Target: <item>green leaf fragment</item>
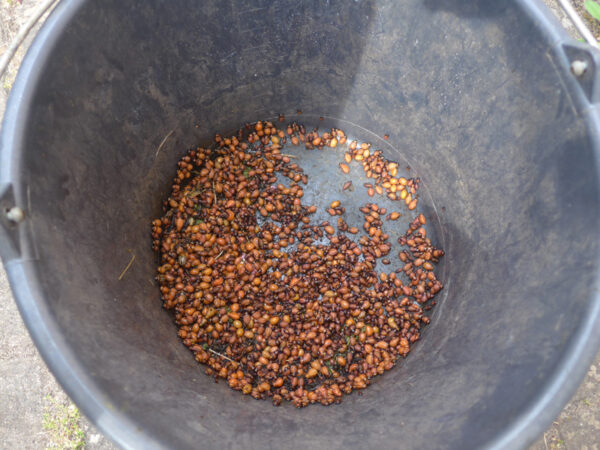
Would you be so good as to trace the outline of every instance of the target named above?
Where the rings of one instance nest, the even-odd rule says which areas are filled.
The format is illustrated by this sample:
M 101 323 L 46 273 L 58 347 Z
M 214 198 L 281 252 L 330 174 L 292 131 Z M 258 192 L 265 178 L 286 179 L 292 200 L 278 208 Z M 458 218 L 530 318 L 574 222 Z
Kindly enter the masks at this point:
M 586 0 L 584 3 L 585 8 L 590 15 L 595 19 L 600 21 L 600 5 L 596 2 L 592 0 Z
M 328 369 L 329 371 L 330 376 L 333 372 L 333 370 L 329 362 L 328 362 L 326 363 L 325 364 Z

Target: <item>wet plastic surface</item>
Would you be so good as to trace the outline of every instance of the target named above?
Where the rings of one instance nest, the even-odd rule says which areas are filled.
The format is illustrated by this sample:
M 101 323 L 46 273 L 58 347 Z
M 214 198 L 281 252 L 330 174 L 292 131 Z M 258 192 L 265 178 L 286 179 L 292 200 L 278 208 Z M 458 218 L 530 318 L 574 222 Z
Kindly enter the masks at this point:
M 2 219 L 2 255 L 23 316 L 39 349 L 56 376 L 85 413 L 120 444 L 127 447 L 210 448 L 427 448 L 516 447 L 531 442 L 558 413 L 576 387 L 599 344 L 600 303 L 597 297 L 599 208 L 598 179 L 597 54 L 568 39 L 535 2 L 460 1 L 356 2 L 273 2 L 267 3 L 170 1 L 137 2 L 65 0 L 57 7 L 27 56 L 9 102 L 0 145 L 0 198 L 3 206 L 20 205 L 27 219 L 16 227 Z M 248 399 L 206 377 L 178 338 L 171 316 L 161 309 L 149 236 L 151 219 L 157 217 L 177 160 L 186 149 L 206 141 L 216 132 L 283 113 L 290 118 L 299 108 L 307 118 L 322 116 L 350 133 L 369 140 L 369 133 L 391 136 L 382 146 L 388 159 L 407 160 L 422 180 L 439 217 L 438 242 L 445 248 L 445 288 L 422 340 L 400 366 L 378 379 L 362 396 L 352 395 L 339 406 L 296 409 Z M 582 57 L 589 61 L 590 68 L 579 81 L 568 72 L 571 59 Z M 136 259 L 121 281 L 117 280 L 134 253 Z M 339 169 L 322 165 L 323 174 Z
M 397 243 L 397 239 L 404 235 L 413 219 L 421 213 L 425 214 L 428 219 L 427 232 L 434 246 L 442 247 L 442 239 L 439 235 L 440 225 L 434 202 L 422 182 L 418 191 L 419 202 L 415 210 L 409 212 L 404 201 L 393 201 L 382 195 L 376 194 L 370 198 L 363 183 L 373 184 L 374 179 L 366 177 L 361 163 L 354 161 L 349 164 L 350 172 L 345 175 L 339 167 L 339 163 L 344 162 L 344 154 L 348 149 L 348 144 L 354 140 L 372 143 L 371 152 L 382 149 L 384 158 L 389 157 L 394 151 L 393 147 L 382 138 L 366 130 L 344 121 L 301 115 L 287 116 L 284 123 L 293 122 L 302 123 L 308 132 L 316 128 L 322 133 L 334 127 L 341 127 L 347 136 L 347 143 L 334 148 L 326 147 L 321 150 L 306 150 L 304 144 L 295 147 L 288 141 L 281 150 L 282 154 L 291 155 L 293 162 L 301 165 L 310 182 L 304 188 L 303 204 L 317 206 L 317 212 L 310 216 L 311 224 L 320 224 L 326 220 L 337 230 L 337 216 L 331 216 L 327 211 L 332 201 L 339 200 L 345 211 L 342 217 L 349 227 L 356 227 L 361 231 L 355 235 L 344 233 L 357 243 L 364 234 L 364 214 L 358 209 L 367 204 L 373 203 L 388 210 L 387 215 L 393 211 L 401 213 L 400 218 L 394 221 L 383 220 L 382 230 L 390 236 L 388 241 L 392 246 L 392 251 L 385 257 L 390 260 L 390 265 L 384 265 L 379 258 L 377 262 L 377 270 L 389 273 L 405 265 L 398 257 L 398 252 L 404 248 Z M 400 155 L 395 161 L 399 163 L 397 177 L 418 178 L 419 174 L 410 167 L 410 163 Z M 444 263 L 439 263 L 435 272 L 440 280 L 444 280 Z M 352 181 L 352 188 L 343 191 L 343 186 L 346 181 Z M 279 182 L 288 185 L 290 180 L 280 175 Z M 273 123 L 283 128 L 277 119 L 272 119 Z M 328 243 L 328 238 L 323 238 L 322 243 Z

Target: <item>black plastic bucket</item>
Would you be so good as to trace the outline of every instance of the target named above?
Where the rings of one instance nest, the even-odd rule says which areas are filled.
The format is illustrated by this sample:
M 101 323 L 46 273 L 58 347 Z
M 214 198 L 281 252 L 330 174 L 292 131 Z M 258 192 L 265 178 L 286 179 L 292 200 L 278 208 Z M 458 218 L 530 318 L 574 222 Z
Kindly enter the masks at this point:
M 526 446 L 550 423 L 578 386 L 600 342 L 600 302 L 597 295 L 599 213 L 597 52 L 568 38 L 544 6 L 532 1 L 407 1 L 305 2 L 63 0 L 47 21 L 25 59 L 11 95 L 1 137 L 0 196 L 2 231 L 1 254 L 24 319 L 43 357 L 64 388 L 92 421 L 124 448 L 512 448 Z M 331 407 L 281 408 L 240 395 L 206 376 L 177 336 L 172 317 L 161 308 L 149 233 L 151 219 L 157 217 L 177 160 L 185 150 L 246 122 L 295 113 L 299 108 L 307 120 L 321 116 L 342 128 L 360 126 L 364 136 L 390 136 L 382 146 L 387 158 L 408 161 L 430 194 L 429 211 L 439 219 L 437 233 L 446 251 L 443 293 L 423 337 L 406 360 L 363 392 Z M 24 211 L 24 220 L 14 223 L 3 213 L 16 206 Z M 582 61 L 587 69 L 577 77 L 569 69 L 574 60 Z M 125 277 L 118 277 L 134 254 L 135 258 Z

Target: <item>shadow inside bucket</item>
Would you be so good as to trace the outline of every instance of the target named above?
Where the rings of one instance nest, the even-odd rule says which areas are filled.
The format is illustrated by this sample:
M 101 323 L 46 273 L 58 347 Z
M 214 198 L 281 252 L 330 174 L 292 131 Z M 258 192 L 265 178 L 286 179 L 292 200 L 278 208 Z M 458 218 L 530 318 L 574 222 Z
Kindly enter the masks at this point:
M 478 17 L 482 18 L 486 17 L 490 18 L 503 13 L 508 7 L 507 3 L 502 1 L 486 0 L 465 1 L 457 0 L 423 0 L 423 4 L 429 9 L 433 11 L 440 10 L 446 11 L 454 14 L 458 16 L 469 17 Z

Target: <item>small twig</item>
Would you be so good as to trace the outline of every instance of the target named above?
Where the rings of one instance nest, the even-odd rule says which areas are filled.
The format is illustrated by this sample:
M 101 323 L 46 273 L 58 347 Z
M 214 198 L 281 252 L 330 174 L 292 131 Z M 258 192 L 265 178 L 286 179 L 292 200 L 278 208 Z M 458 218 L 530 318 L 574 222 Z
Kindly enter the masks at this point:
M 159 145 L 155 154 L 155 158 L 157 157 L 160 151 L 168 139 L 174 132 L 175 130 L 173 129 L 165 136 Z
M 544 438 L 544 442 L 546 450 L 548 450 L 548 447 L 546 439 L 546 434 L 545 432 L 543 436 Z
M 298 156 L 290 154 L 283 154 L 283 153 L 280 155 L 294 159 L 297 159 L 298 157 Z
M 214 179 L 212 183 L 213 191 L 214 201 L 215 205 L 217 204 L 217 200 L 215 184 Z
M 219 353 L 210 348 L 208 350 L 212 353 L 225 359 L 235 364 L 238 364 L 233 360 L 231 359 L 226 356 Z
M 215 261 L 219 258 L 221 257 L 224 252 L 225 251 L 221 251 L 215 258 Z
M 123 278 L 126 272 L 128 271 L 135 259 L 135 254 L 132 254 L 132 256 L 129 262 L 118 278 L 119 281 Z
M 48 0 L 39 7 L 27 23 L 22 27 L 17 35 L 13 40 L 8 48 L 0 60 L 0 78 L 3 76 L 9 64 L 19 47 L 23 42 L 31 30 L 48 9 L 54 5 L 57 0 Z

